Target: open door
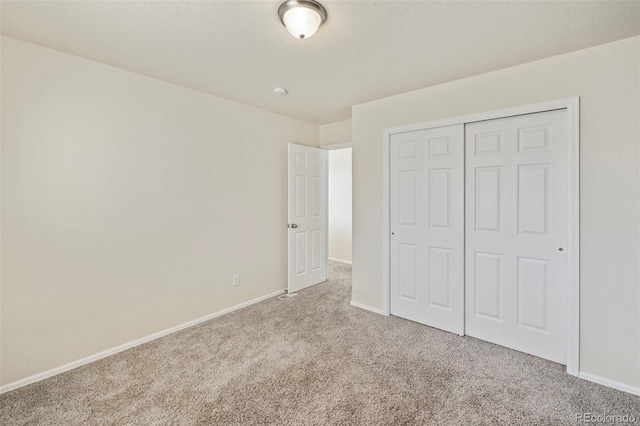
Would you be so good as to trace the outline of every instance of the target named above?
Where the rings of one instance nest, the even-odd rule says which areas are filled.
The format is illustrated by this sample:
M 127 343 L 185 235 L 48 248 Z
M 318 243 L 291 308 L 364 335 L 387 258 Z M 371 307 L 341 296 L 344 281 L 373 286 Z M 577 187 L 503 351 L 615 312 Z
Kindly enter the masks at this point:
M 327 276 L 327 175 L 326 150 L 293 144 L 289 144 L 288 149 L 288 290 L 290 294 L 326 280 Z

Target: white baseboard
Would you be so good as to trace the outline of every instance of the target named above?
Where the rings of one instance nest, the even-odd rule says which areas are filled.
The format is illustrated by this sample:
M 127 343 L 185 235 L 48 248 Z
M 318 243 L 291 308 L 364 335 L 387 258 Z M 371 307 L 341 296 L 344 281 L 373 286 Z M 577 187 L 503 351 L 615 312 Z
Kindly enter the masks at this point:
M 336 258 L 328 257 L 328 260 L 337 262 L 351 265 L 352 263 L 352 261 L 340 259 Z
M 385 314 L 383 310 L 376 308 L 370 307 L 370 306 L 359 303 L 352 300 L 350 303 L 351 306 L 366 310 L 374 313 L 387 316 L 387 314 Z
M 0 387 L 0 394 L 31 384 L 115 354 L 176 332 L 220 316 L 280 295 L 285 293 L 284 289 L 259 297 L 205 316 L 135 340 L 51 369 L 7 384 Z M 640 387 L 636 387 L 588 373 L 580 372 L 578 377 L 585 380 L 635 395 L 640 396 Z M 351 306 L 366 310 L 381 315 L 386 315 L 383 310 L 359 303 L 354 301 L 350 301 Z M 341 261 L 336 259 L 329 259 L 332 260 Z
M 636 387 L 605 378 L 595 375 L 588 373 L 580 372 L 578 377 L 585 380 L 612 388 L 635 395 L 640 396 L 640 387 Z
M 71 362 L 40 373 L 35 374 L 19 380 L 0 386 L 0 394 L 28 385 L 98 360 L 134 347 L 182 330 L 212 319 L 285 293 L 284 289 L 265 295 L 199 318 L 184 323 L 141 338 Z

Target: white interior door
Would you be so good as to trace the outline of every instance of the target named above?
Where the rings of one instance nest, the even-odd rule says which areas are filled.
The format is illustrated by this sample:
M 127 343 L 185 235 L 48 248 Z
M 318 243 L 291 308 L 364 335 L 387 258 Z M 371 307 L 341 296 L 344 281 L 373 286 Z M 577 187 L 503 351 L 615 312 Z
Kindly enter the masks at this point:
M 457 125 L 391 135 L 390 145 L 390 182 L 391 278 L 390 313 L 408 319 L 462 335 L 464 324 L 464 126 Z
M 288 292 L 292 293 L 315 284 L 325 281 L 327 277 L 327 180 L 326 150 L 293 144 L 289 144 L 288 149 L 288 268 Z
M 465 331 L 468 335 L 561 363 L 566 363 L 566 325 L 568 262 L 565 248 L 568 241 L 568 147 L 566 109 L 466 124 L 466 310 Z

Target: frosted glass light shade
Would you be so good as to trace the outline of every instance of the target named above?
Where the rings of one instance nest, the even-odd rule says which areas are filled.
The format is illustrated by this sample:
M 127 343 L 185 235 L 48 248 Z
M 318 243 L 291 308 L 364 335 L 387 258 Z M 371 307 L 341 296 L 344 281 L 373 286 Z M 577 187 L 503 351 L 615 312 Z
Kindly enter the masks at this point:
M 289 0 L 279 5 L 278 14 L 282 23 L 293 36 L 300 39 L 305 39 L 310 37 L 317 31 L 319 27 L 326 19 L 326 11 L 322 5 L 314 0 Z
M 302 39 L 308 38 L 315 34 L 321 23 L 321 16 L 314 10 L 304 7 L 297 7 L 286 11 L 283 17 L 284 24 L 288 31 L 295 37 Z

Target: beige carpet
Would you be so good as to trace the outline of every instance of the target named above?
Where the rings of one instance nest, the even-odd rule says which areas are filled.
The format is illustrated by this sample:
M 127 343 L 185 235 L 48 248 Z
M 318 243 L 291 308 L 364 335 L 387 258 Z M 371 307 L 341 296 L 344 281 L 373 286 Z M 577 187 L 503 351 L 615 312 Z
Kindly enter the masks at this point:
M 0 425 L 138 425 L 343 424 L 374 425 L 397 424 L 435 425 L 498 424 L 576 424 L 575 413 L 634 415 L 640 425 L 640 398 L 568 376 L 563 366 L 471 338 L 464 338 L 394 317 L 385 317 L 349 306 L 351 271 L 347 265 L 331 264 L 329 281 L 300 292 L 298 296 L 287 300 L 271 299 L 91 364 L 0 396 Z

